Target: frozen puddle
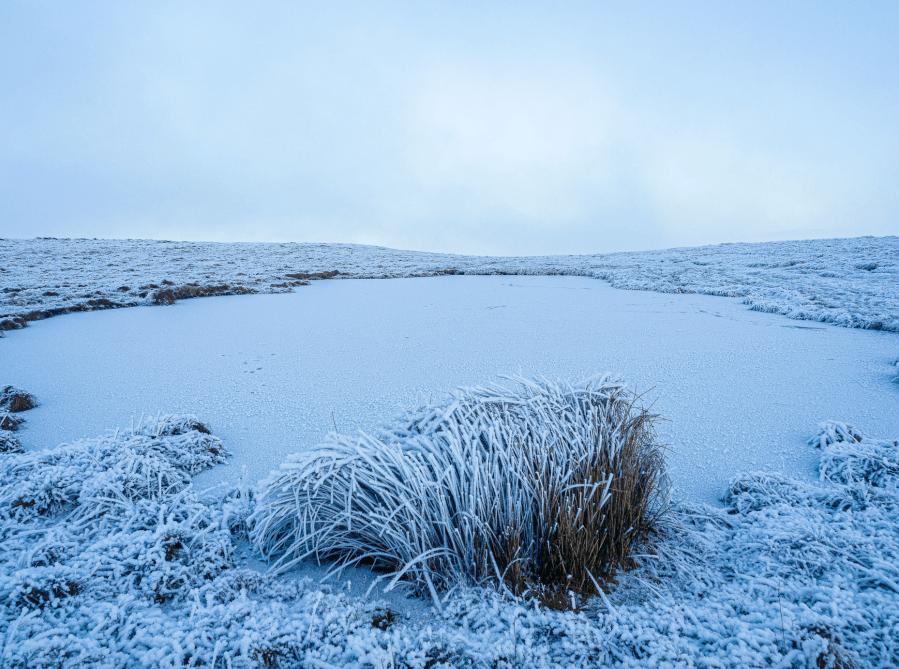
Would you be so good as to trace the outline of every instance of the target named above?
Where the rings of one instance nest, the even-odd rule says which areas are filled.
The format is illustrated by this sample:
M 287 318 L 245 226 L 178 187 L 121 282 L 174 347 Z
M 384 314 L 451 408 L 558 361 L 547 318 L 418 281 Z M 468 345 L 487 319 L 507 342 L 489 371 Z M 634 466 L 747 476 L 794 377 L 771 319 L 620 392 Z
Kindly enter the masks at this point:
M 660 426 L 661 437 L 671 446 L 670 471 L 679 498 L 714 502 L 732 475 L 757 468 L 811 474 L 815 453 L 805 444 L 820 420 L 847 421 L 869 434 L 899 437 L 899 387 L 890 381 L 899 346 L 897 334 L 848 329 L 753 312 L 736 299 L 617 290 L 598 280 L 574 277 L 462 276 L 422 279 L 322 281 L 291 294 L 191 299 L 166 308 L 137 308 L 69 315 L 35 323 L 0 340 L 0 383 L 22 386 L 42 400 L 18 435 L 26 448 L 43 448 L 129 424 L 143 412 L 196 413 L 233 450 L 232 461 L 198 476 L 200 488 L 238 476 L 245 466 L 251 482 L 262 478 L 291 452 L 314 447 L 334 425 L 341 433 L 372 429 L 395 414 L 397 406 L 441 399 L 455 386 L 487 383 L 506 373 L 538 374 L 574 380 L 606 371 L 618 372 L 650 398 L 667 421 Z

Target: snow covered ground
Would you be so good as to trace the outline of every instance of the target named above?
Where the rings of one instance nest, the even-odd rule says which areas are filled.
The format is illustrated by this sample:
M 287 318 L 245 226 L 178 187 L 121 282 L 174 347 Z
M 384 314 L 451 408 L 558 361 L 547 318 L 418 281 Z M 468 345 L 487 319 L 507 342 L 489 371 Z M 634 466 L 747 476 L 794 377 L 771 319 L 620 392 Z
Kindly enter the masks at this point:
M 785 314 L 791 317 L 875 329 L 899 331 L 899 237 L 861 238 L 736 244 L 616 254 L 505 258 L 410 252 L 370 246 L 339 244 L 235 244 L 126 240 L 48 239 L 16 240 L 0 239 L 0 330 L 18 325 L 13 318 L 31 314 L 30 319 L 58 310 L 89 310 L 149 303 L 165 280 L 176 286 L 193 283 L 260 292 L 290 291 L 296 279 L 288 275 L 340 271 L 340 277 L 369 278 L 427 276 L 449 272 L 492 274 L 580 275 L 604 279 L 619 288 L 741 297 L 753 309 Z
M 0 458 L 0 591 L 0 656 L 5 667 L 284 667 L 347 668 L 542 667 L 894 667 L 899 656 L 899 498 L 899 441 L 876 440 L 844 424 L 822 424 L 808 447 L 817 449 L 820 481 L 806 482 L 775 474 L 746 474 L 734 480 L 725 493 L 726 507 L 679 506 L 640 569 L 623 574 L 613 592 L 584 603 L 578 612 L 555 612 L 489 589 L 452 591 L 427 615 L 411 621 L 390 614 L 384 604 L 361 600 L 339 585 L 321 587 L 310 579 L 271 578 L 249 568 L 237 550 L 255 503 L 243 487 L 235 487 L 203 500 L 189 487 L 190 473 L 216 463 L 228 452 L 190 416 L 165 416 L 65 447 Z
M 28 453 L 0 456 L 5 487 L 0 493 L 0 655 L 4 666 L 274 666 L 331 667 L 804 666 L 899 665 L 899 441 L 899 403 L 896 370 L 899 324 L 899 238 L 863 239 L 711 247 L 601 256 L 505 259 L 410 253 L 361 246 L 212 244 L 74 240 L 0 241 L 0 312 L 14 329 L 14 317 L 38 311 L 148 302 L 167 284 L 236 285 L 268 294 L 181 301 L 176 306 L 69 314 L 8 331 L 0 344 L 0 385 L 16 384 L 40 400 L 17 435 Z M 267 580 L 251 569 L 240 525 L 253 503 L 230 485 L 245 468 L 254 481 L 297 450 L 313 447 L 328 430 L 371 429 L 392 416 L 396 406 L 442 400 L 453 387 L 493 381 L 497 374 L 519 372 L 574 379 L 604 371 L 619 372 L 657 403 L 663 439 L 671 445 L 670 470 L 681 505 L 654 558 L 609 596 L 578 613 L 545 611 L 495 593 L 460 592 L 431 614 L 384 624 L 383 605 L 310 580 Z M 155 423 L 157 413 L 196 413 L 233 454 L 226 463 L 195 472 L 195 490 L 221 484 L 210 496 L 197 498 L 165 461 L 140 476 L 167 472 L 166 487 L 126 485 L 134 453 L 157 452 L 191 474 L 216 460 L 183 451 L 211 441 L 182 421 Z M 467 275 L 384 281 L 320 281 L 292 290 L 293 274 L 336 270 L 349 278 L 445 274 L 450 269 Z M 67 514 L 43 515 L 29 500 L 53 499 L 64 494 Z M 59 443 L 102 434 L 105 428 L 125 428 L 115 434 L 54 451 Z M 146 412 L 155 417 L 130 433 L 131 420 Z M 204 573 L 209 549 L 222 573 Z
M 46 448 L 128 424 L 143 413 L 193 413 L 201 416 L 234 452 L 229 465 L 210 469 L 197 479 L 201 487 L 232 479 L 246 467 L 251 483 L 263 478 L 290 454 L 316 446 L 335 425 L 340 432 L 370 431 L 392 418 L 399 408 L 442 398 L 457 386 L 481 384 L 514 372 L 575 380 L 603 372 L 621 373 L 668 420 L 660 425 L 661 438 L 671 446 L 670 470 L 678 496 L 693 501 L 717 502 L 731 477 L 749 468 L 807 475 L 816 459 L 805 443 L 820 421 L 835 417 L 874 434 L 899 434 L 899 393 L 891 380 L 899 348 L 896 334 L 800 322 L 748 310 L 737 300 L 700 295 L 676 295 L 616 290 L 601 281 L 576 277 L 452 276 L 380 281 L 319 281 L 292 294 L 234 296 L 182 301 L 174 306 L 74 314 L 34 323 L 27 329 L 10 332 L 0 348 L 4 381 L 26 389 L 42 399 L 18 437 L 26 449 Z

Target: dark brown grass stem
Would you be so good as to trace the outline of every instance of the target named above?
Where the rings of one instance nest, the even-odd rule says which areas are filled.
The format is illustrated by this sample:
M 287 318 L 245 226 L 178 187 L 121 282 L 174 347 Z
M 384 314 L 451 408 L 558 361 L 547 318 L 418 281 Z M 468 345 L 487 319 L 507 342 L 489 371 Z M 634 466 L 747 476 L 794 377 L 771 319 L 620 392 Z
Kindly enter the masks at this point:
M 571 608 L 567 591 L 589 595 L 599 594 L 594 584 L 608 582 L 617 570 L 632 568 L 636 564 L 632 556 L 635 546 L 649 541 L 667 507 L 663 448 L 657 443 L 654 425 L 659 417 L 643 408 L 635 408 L 636 396 L 629 404 L 621 402 L 605 407 L 597 406 L 596 411 L 610 411 L 609 421 L 624 438 L 616 445 L 599 434 L 565 489 L 546 487 L 540 489 L 541 505 L 535 533 L 539 540 L 536 564 L 525 565 L 515 557 L 527 553 L 518 541 L 522 533 L 515 528 L 507 528 L 499 534 L 503 539 L 493 549 L 495 559 L 503 567 L 505 585 L 516 593 L 530 592 L 553 608 Z

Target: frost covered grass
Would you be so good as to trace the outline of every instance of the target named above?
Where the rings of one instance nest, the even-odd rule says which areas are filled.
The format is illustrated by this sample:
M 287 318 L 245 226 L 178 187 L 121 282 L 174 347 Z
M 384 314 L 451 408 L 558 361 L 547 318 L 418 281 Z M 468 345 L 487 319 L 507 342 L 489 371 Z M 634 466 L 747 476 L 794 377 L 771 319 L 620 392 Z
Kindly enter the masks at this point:
M 0 493 L 0 505 L 9 509 L 11 518 L 22 522 L 36 516 L 55 515 L 66 510 L 68 522 L 114 517 L 109 512 L 120 507 L 132 510 L 135 502 L 160 500 L 182 491 L 189 485 L 191 475 L 213 464 L 224 462 L 226 453 L 220 441 L 210 435 L 207 428 L 190 416 L 166 416 L 153 420 L 142 420 L 124 436 L 117 433 L 105 438 L 81 441 L 46 451 L 37 451 L 0 461 L 1 480 L 9 482 Z
M 7 386 L 0 391 L 0 410 L 11 413 L 18 413 L 27 411 L 37 406 L 37 401 L 34 396 L 24 391 L 11 386 Z
M 19 429 L 20 425 L 24 422 L 22 418 L 14 415 L 8 411 L 4 411 L 0 416 L 0 431 L 10 432 L 14 432 Z
M 22 448 L 20 443 L 16 437 L 10 431 L 0 428 L 0 454 L 15 453 L 22 452 Z M 0 425 L 2 425 L 6 417 L 5 415 L 0 415 Z
M 316 667 L 437 669 L 447 667 L 537 668 L 582 666 L 663 667 L 895 667 L 899 650 L 899 442 L 874 439 L 845 424 L 826 423 L 811 442 L 821 453 L 818 480 L 801 480 L 767 472 L 741 475 L 727 488 L 723 507 L 678 506 L 638 569 L 620 573 L 617 586 L 584 604 L 578 613 L 551 610 L 499 587 L 459 588 L 427 620 L 403 621 L 376 602 L 361 602 L 332 587 L 239 568 L 234 554 L 246 541 L 258 499 L 240 485 L 214 496 L 196 494 L 190 486 L 190 475 L 225 458 L 223 445 L 192 417 L 161 416 L 115 433 L 40 452 L 0 456 L 0 662 L 5 667 Z
M 37 400 L 33 395 L 12 386 L 7 386 L 0 391 L 0 454 L 22 452 L 21 442 L 12 433 L 19 429 L 25 419 L 17 414 L 27 411 L 37 406 Z
M 251 294 L 257 291 L 238 285 L 231 286 L 227 284 L 215 285 L 202 285 L 195 283 L 191 283 L 179 287 L 169 288 L 160 288 L 153 293 L 152 304 L 159 306 L 175 304 L 179 299 L 188 299 L 202 297 Z
M 66 313 L 168 302 L 181 290 L 184 297 L 247 292 L 285 293 L 313 278 L 391 278 L 456 274 L 503 274 L 588 276 L 606 280 L 617 288 L 675 293 L 700 293 L 741 298 L 751 309 L 785 315 L 791 318 L 832 323 L 843 326 L 899 331 L 899 237 L 863 238 L 736 244 L 639 252 L 573 256 L 513 257 L 487 257 L 401 251 L 379 247 L 342 244 L 234 244 L 131 240 L 46 239 L 0 240 L 0 330 L 22 328 L 30 321 Z
M 619 379 L 604 377 L 577 386 L 515 377 L 515 387 L 496 385 L 458 390 L 445 406 L 426 405 L 405 415 L 397 425 L 372 436 L 345 437 L 334 434 L 322 446 L 290 458 L 270 480 L 263 482 L 257 508 L 251 519 L 253 541 L 276 568 L 287 569 L 308 558 L 337 560 L 340 567 L 364 563 L 388 570 L 389 590 L 403 578 L 440 605 L 438 592 L 495 581 L 516 594 L 534 595 L 563 607 L 571 606 L 570 592 L 592 595 L 618 568 L 631 564 L 633 550 L 653 534 L 667 505 L 663 456 L 652 426 L 657 417 L 636 405 L 637 398 Z

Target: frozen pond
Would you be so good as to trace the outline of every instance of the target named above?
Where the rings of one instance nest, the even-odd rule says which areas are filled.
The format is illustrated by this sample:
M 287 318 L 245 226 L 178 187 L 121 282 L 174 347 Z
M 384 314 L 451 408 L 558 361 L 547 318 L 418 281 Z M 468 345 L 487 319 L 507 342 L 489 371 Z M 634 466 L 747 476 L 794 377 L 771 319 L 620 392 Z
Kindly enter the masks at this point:
M 42 405 L 29 413 L 19 438 L 26 448 L 41 448 L 126 425 L 143 412 L 197 413 L 235 454 L 229 465 L 203 473 L 197 481 L 201 488 L 238 475 L 245 466 L 252 481 L 263 477 L 289 453 L 314 447 L 335 424 L 341 433 L 372 429 L 395 414 L 397 407 L 440 398 L 455 386 L 482 384 L 508 373 L 540 374 L 574 380 L 606 371 L 618 372 L 655 402 L 655 409 L 666 418 L 659 431 L 673 451 L 668 462 L 678 496 L 713 502 L 734 473 L 759 468 L 809 473 L 816 454 L 805 444 L 820 420 L 846 421 L 876 437 L 899 437 L 899 387 L 890 381 L 899 352 L 898 335 L 842 328 L 754 312 L 735 299 L 616 290 L 599 280 L 573 277 L 457 276 L 419 279 L 321 281 L 290 294 L 241 296 L 188 300 L 166 308 L 137 308 L 69 315 L 35 323 L 0 340 L 0 384 L 15 384 L 37 395 Z

